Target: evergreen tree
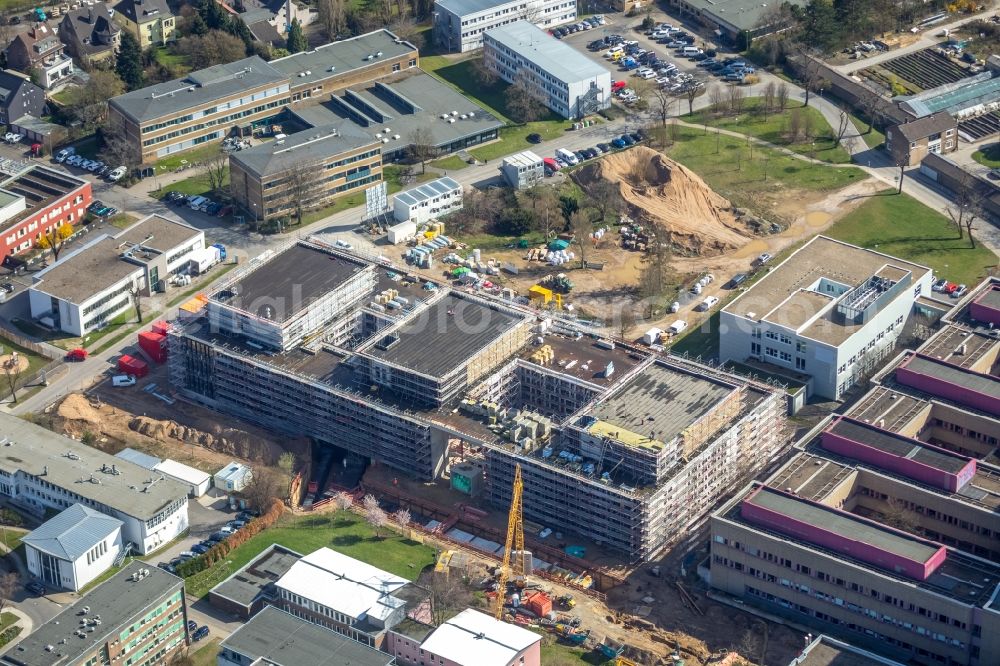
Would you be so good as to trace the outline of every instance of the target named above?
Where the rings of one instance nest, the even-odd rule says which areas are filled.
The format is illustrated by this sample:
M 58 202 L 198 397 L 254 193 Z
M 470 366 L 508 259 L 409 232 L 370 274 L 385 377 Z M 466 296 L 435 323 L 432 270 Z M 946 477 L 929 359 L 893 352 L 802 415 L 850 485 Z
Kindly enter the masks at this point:
M 287 50 L 292 54 L 303 51 L 308 50 L 308 43 L 304 35 L 300 24 L 298 20 L 294 19 L 291 24 L 288 35 L 287 42 Z
M 248 56 L 255 54 L 255 46 L 254 39 L 247 25 L 242 20 L 234 19 L 229 22 L 227 30 L 229 33 L 241 39 L 244 43 L 246 50 Z
M 230 17 L 225 11 L 219 3 L 214 0 L 201 0 L 198 11 L 209 29 L 228 30 L 230 21 Z
M 803 13 L 803 35 L 805 43 L 810 44 L 824 53 L 828 53 L 838 41 L 841 27 L 837 20 L 836 13 L 831 0 L 810 0 Z
M 189 20 L 189 26 L 188 33 L 191 35 L 203 35 L 207 33 L 209 29 L 204 19 L 200 13 L 195 13 Z
M 142 54 L 138 39 L 128 30 L 122 30 L 120 47 L 117 57 L 115 68 L 116 74 L 123 81 L 128 91 L 135 90 L 143 87 L 143 77 Z

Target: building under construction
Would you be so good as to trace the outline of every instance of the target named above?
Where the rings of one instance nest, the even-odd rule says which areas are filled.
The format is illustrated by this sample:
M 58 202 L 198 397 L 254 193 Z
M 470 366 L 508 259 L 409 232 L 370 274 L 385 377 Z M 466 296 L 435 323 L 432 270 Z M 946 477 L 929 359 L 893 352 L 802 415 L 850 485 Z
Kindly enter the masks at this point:
M 245 267 L 208 298 L 207 315 L 171 329 L 170 376 L 177 390 L 191 400 L 294 436 L 306 435 L 339 451 L 426 481 L 449 475 L 452 469 L 476 470 L 467 485 L 452 484 L 501 507 L 508 507 L 515 464 L 523 467 L 525 517 L 558 529 L 572 531 L 638 560 L 649 559 L 682 537 L 734 483 L 750 479 L 785 447 L 783 395 L 773 389 L 702 366 L 586 335 L 514 304 L 475 296 L 374 264 L 314 241 L 300 241 Z

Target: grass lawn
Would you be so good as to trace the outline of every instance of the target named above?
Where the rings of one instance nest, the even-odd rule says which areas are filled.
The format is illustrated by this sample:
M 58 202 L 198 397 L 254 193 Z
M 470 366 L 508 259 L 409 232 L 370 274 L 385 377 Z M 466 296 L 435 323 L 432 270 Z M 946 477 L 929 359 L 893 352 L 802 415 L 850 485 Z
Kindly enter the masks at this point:
M 0 613 L 0 630 L 2 630 L 18 621 L 18 616 L 12 613 L 8 612 Z
M 208 176 L 206 173 L 196 170 L 194 175 L 163 188 L 151 192 L 150 195 L 156 198 L 162 198 L 168 191 L 177 191 L 189 196 L 196 195 L 202 195 L 209 196 L 211 192 Z M 227 166 L 223 187 L 228 188 L 229 174 Z
M 476 158 L 483 161 L 498 159 L 515 152 L 532 148 L 533 144 L 527 141 L 528 135 L 535 133 L 540 134 L 543 140 L 553 139 L 563 134 L 572 127 L 568 120 L 560 119 L 533 122 L 520 125 L 513 125 L 501 128 L 499 132 L 500 140 L 469 151 Z
M 221 639 L 212 639 L 206 643 L 198 645 L 196 650 L 194 644 L 189 650 L 193 666 L 216 666 L 219 651 L 221 643 Z
M 861 137 L 869 148 L 876 148 L 884 144 L 885 139 L 884 134 L 872 126 L 870 131 L 866 131 L 869 123 L 853 112 L 850 116 L 855 126 L 861 134 Z
M 682 116 L 683 121 L 734 131 L 761 139 L 820 160 L 839 164 L 850 163 L 850 156 L 845 149 L 835 143 L 835 133 L 819 111 L 811 107 L 793 106 L 780 113 L 773 113 L 766 116 L 762 113 L 762 98 L 747 98 L 744 112 L 737 115 L 718 116 L 707 109 Z M 799 113 L 804 126 L 807 121 L 812 123 L 813 141 L 799 141 L 791 144 L 786 137 L 793 113 Z
M 1000 143 L 993 143 L 988 145 L 984 145 L 981 149 L 976 151 L 972 154 L 972 158 L 977 162 L 991 168 L 995 168 L 1000 167 Z
M 613 660 L 607 660 L 599 651 L 582 648 L 560 642 L 550 634 L 545 634 L 542 641 L 541 650 L 541 663 L 547 666 L 611 666 L 616 662 Z
M 51 95 L 50 97 L 63 105 L 67 105 L 71 103 L 72 99 L 72 95 L 71 90 L 68 88 Z
M 108 222 L 113 226 L 120 229 L 125 229 L 134 224 L 142 218 L 134 214 L 126 213 L 117 215 L 109 219 Z
M 450 171 L 458 171 L 470 165 L 457 155 L 453 155 L 448 157 L 429 162 L 428 165 L 435 168 Z
M 50 362 L 49 358 L 36 353 L 17 344 L 7 338 L 0 331 L 0 348 L 2 348 L 2 354 L 6 355 L 16 351 L 18 355 L 27 358 L 29 365 L 27 370 L 22 373 L 22 377 L 28 377 Z
M 717 310 L 710 318 L 697 327 L 690 330 L 670 346 L 671 353 L 681 355 L 686 353 L 691 359 L 700 356 L 704 360 L 717 357 L 719 352 L 719 336 L 720 314 Z
M 365 205 L 365 194 L 362 190 L 335 200 L 331 205 L 303 213 L 303 225 L 308 225 L 342 211 L 352 208 Z M 403 166 L 390 165 L 383 168 L 383 177 L 387 185 L 387 194 L 392 194 L 406 188 L 412 187 L 420 183 L 436 178 L 437 174 L 430 172 L 420 173 L 416 171 L 412 174 L 413 181 L 404 185 L 402 181 Z M 298 225 L 290 224 L 286 229 L 295 230 Z
M 156 167 L 162 171 L 167 170 L 172 171 L 185 164 L 194 165 L 205 161 L 219 154 L 222 147 L 221 142 L 212 142 L 200 147 L 163 158 L 156 162 Z
M 694 128 L 676 127 L 676 142 L 664 152 L 697 173 L 715 190 L 728 198 L 738 197 L 744 191 L 777 193 L 791 189 L 801 189 L 813 191 L 827 191 L 839 189 L 851 183 L 868 178 L 862 170 L 847 166 L 829 166 L 810 163 L 770 148 L 754 146 L 751 159 L 747 141 Z
M 435 551 L 429 547 L 402 537 L 390 530 L 382 539 L 376 539 L 371 527 L 360 516 L 345 512 L 297 517 L 285 515 L 277 525 L 260 533 L 230 553 L 225 561 L 186 579 L 186 590 L 189 598 L 201 598 L 212 588 L 272 544 L 278 543 L 304 555 L 322 547 L 327 547 L 410 580 L 415 580 L 424 568 L 435 562 Z
M 498 250 L 510 247 L 515 246 L 518 240 L 524 239 L 528 241 L 530 247 L 535 247 L 539 245 L 544 241 L 541 232 L 533 231 L 521 236 L 502 236 L 485 233 L 472 235 L 457 235 L 454 237 L 471 247 L 485 251 Z
M 14 550 L 20 546 L 22 537 L 27 534 L 27 530 L 17 528 L 5 527 L 0 532 L 0 538 L 8 549 L 9 550 Z
M 931 267 L 937 275 L 957 283 L 973 285 L 984 277 L 988 269 L 997 264 L 997 258 L 990 250 L 978 244 L 975 249 L 971 248 L 968 238 L 959 238 L 956 227 L 950 219 L 907 195 L 897 195 L 894 190 L 886 190 L 868 200 L 831 227 L 825 234 L 838 239 Z
M 189 70 L 188 63 L 188 57 L 183 55 L 176 54 L 172 54 L 167 47 L 161 46 L 154 49 L 154 56 L 157 62 L 165 66 L 177 66 Z

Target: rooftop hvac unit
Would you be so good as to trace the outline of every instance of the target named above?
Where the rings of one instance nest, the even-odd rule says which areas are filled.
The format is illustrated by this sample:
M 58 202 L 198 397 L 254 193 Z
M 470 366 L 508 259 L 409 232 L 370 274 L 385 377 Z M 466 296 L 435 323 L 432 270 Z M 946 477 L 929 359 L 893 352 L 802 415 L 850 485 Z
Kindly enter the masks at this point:
M 388 143 L 389 141 L 389 139 L 387 138 L 383 138 L 382 141 L 382 143 Z
M 447 113 L 442 113 L 440 117 L 443 119 L 447 119 L 449 117 Z
M 467 114 L 463 114 L 459 117 L 463 120 L 467 119 Z
M 383 135 L 381 134 L 383 133 L 376 133 L 375 137 L 378 139 L 381 139 Z
M 450 115 L 453 116 L 457 116 L 458 114 L 458 112 L 456 111 L 452 111 Z
M 383 56 L 383 52 L 382 51 L 378 51 L 376 54 L 376 57 L 381 57 Z
M 451 118 L 447 121 L 450 123 L 454 123 L 457 121 L 453 118 Z
M 391 128 L 385 127 L 383 130 L 384 133 L 388 134 L 391 132 Z
M 394 136 L 393 134 L 393 138 L 394 140 L 398 140 L 401 138 L 399 134 L 395 134 Z

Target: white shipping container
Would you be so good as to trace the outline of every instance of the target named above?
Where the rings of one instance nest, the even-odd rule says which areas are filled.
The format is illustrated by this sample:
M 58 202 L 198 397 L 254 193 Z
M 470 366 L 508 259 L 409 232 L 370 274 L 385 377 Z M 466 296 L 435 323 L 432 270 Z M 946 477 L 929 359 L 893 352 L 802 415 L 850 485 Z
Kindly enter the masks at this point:
M 392 244 L 399 244 L 405 242 L 416 235 L 416 224 L 410 221 L 406 221 L 389 227 L 388 232 L 388 241 Z

